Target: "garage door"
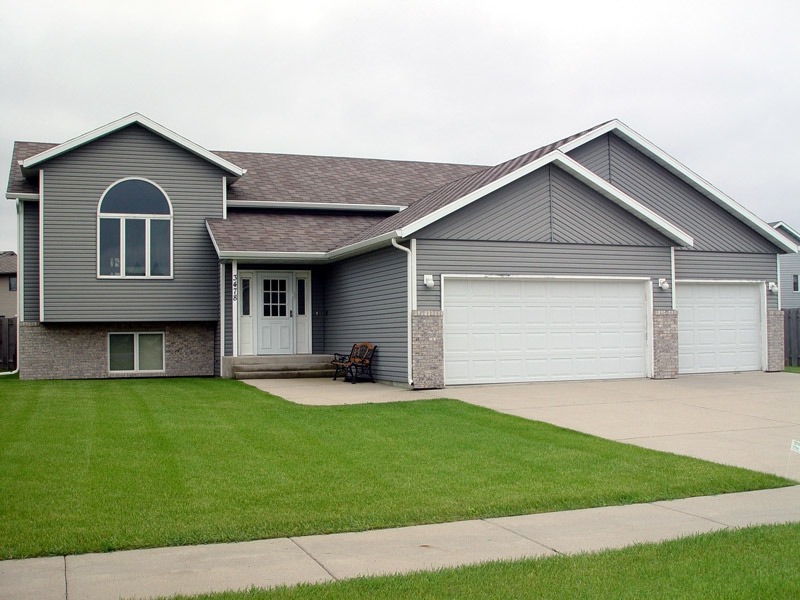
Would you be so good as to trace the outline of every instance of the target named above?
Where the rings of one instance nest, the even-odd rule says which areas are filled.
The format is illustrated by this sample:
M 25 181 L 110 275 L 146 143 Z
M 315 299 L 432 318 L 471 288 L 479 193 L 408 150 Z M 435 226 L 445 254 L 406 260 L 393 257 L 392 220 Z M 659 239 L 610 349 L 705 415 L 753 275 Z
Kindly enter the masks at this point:
M 646 288 L 643 282 L 627 281 L 589 281 L 498 279 L 447 279 L 444 286 L 445 382 L 451 384 L 641 377 L 646 375 Z
M 762 327 L 761 310 L 761 286 L 754 284 L 684 283 L 678 282 L 675 287 L 679 335 L 679 373 L 698 373 L 761 370 Z

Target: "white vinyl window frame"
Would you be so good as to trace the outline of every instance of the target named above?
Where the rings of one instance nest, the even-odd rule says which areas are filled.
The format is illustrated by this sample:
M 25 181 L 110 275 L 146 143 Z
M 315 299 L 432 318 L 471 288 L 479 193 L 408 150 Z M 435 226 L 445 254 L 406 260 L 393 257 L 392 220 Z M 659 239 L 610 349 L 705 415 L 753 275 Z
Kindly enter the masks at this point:
M 116 331 L 107 333 L 107 368 L 109 373 L 114 374 L 151 373 L 155 374 L 160 373 L 165 373 L 165 365 L 166 361 L 165 348 L 165 332 L 161 331 Z M 111 365 L 111 338 L 116 335 L 132 335 L 134 340 L 133 356 L 134 360 L 134 368 L 131 370 L 119 370 L 121 369 L 112 370 Z M 162 362 L 161 369 L 154 370 L 150 369 L 140 369 L 140 354 L 139 335 L 161 335 L 161 356 Z
M 174 278 L 174 253 L 173 208 L 170 198 L 158 184 L 146 178 L 134 177 L 127 177 L 116 181 L 109 185 L 103 193 L 97 205 L 96 222 L 96 275 L 98 279 L 159 279 L 170 280 Z M 102 204 L 108 192 L 117 185 L 128 180 L 144 181 L 156 187 L 163 195 L 169 208 L 169 214 L 119 213 L 101 212 Z M 145 254 L 145 275 L 126 275 L 126 220 L 138 220 L 145 221 L 145 238 L 144 242 Z M 120 266 L 118 275 L 101 274 L 101 219 L 117 220 L 119 224 L 119 242 Z M 169 275 L 151 275 L 151 246 L 150 242 L 151 230 L 152 221 L 169 221 Z

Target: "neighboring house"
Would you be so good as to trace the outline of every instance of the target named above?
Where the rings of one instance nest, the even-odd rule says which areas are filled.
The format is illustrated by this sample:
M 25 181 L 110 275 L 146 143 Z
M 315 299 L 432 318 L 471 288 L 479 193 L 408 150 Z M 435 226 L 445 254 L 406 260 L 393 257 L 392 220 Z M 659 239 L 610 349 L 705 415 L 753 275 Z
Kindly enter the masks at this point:
M 781 308 L 800 308 L 800 254 L 785 254 L 779 257 L 779 270 Z M 786 236 L 792 243 L 800 244 L 800 232 L 781 221 L 773 223 L 770 223 L 774 228 Z
M 378 344 L 374 373 L 381 380 L 427 389 L 453 384 L 632 377 L 670 378 L 680 373 L 783 369 L 783 318 L 769 284 L 777 281 L 777 255 L 798 250 L 796 245 L 616 119 L 493 167 L 235 152 L 211 152 L 136 113 L 62 144 L 16 143 L 7 197 L 20 203 L 21 269 L 20 377 L 25 378 L 227 374 L 240 356 L 343 352 L 362 339 Z
M 13 317 L 17 315 L 17 256 L 15 252 L 11 251 L 0 251 L 0 317 Z

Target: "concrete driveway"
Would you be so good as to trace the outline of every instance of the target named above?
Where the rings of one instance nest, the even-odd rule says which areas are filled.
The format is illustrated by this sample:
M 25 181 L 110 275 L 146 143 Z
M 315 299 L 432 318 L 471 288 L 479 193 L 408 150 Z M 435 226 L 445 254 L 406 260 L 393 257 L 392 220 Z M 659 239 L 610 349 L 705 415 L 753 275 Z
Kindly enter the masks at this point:
M 443 397 L 453 398 L 516 416 L 545 422 L 622 442 L 776 474 L 800 480 L 800 454 L 791 451 L 792 440 L 800 440 L 800 374 L 751 372 L 747 373 L 684 376 L 671 380 L 617 380 L 448 387 L 444 390 L 414 391 L 379 384 L 361 383 L 355 385 L 327 380 L 264 380 L 247 382 L 294 402 L 320 405 L 399 401 Z

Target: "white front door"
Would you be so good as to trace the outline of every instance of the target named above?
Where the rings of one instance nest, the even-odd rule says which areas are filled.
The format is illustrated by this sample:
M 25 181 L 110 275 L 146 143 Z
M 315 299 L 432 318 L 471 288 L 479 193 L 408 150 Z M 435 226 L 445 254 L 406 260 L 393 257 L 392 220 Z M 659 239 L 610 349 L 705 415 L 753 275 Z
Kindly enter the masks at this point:
M 257 328 L 258 354 L 294 354 L 293 309 L 293 275 L 289 273 L 260 273 L 258 279 L 259 288 L 258 303 L 258 323 Z

